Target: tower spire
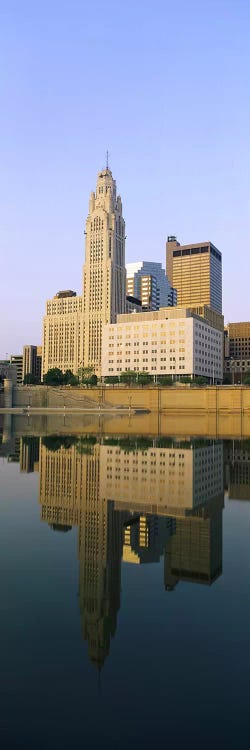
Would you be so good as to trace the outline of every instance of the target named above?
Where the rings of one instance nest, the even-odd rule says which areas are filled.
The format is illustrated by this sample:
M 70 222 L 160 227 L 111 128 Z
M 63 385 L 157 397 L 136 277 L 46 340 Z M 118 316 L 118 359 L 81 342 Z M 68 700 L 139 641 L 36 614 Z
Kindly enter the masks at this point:
M 106 169 L 109 169 L 109 153 L 107 149 L 106 154 Z

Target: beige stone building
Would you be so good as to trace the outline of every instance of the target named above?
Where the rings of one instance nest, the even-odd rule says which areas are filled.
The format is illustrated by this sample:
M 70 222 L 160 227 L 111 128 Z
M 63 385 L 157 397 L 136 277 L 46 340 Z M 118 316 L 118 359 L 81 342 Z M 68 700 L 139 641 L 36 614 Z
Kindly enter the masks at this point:
M 58 293 L 52 300 L 48 300 L 46 304 L 46 313 L 43 324 L 43 366 L 42 364 L 43 375 L 51 368 L 57 367 L 64 372 L 69 369 L 75 374 L 83 363 L 84 326 L 83 303 L 82 297 L 76 296 L 76 292 L 71 292 L 67 291 Z
M 223 355 L 224 337 L 223 330 L 220 330 L 207 319 L 199 316 L 191 309 L 175 307 L 162 308 L 158 311 L 118 316 L 116 324 L 106 325 L 103 330 L 102 376 L 118 375 L 125 371 L 132 370 L 136 372 L 147 372 L 152 375 L 170 375 L 174 378 L 182 376 L 203 376 L 209 379 L 211 383 L 221 382 L 223 377 Z
M 84 365 L 91 366 L 97 375 L 101 375 L 102 333 L 105 324 L 115 322 L 118 313 L 124 313 L 126 304 L 125 236 L 125 224 L 122 214 L 122 205 L 120 196 L 116 196 L 116 183 L 108 166 L 98 174 L 96 193 L 90 193 L 89 212 L 86 222 L 85 241 L 85 263 L 83 271 L 83 307 L 85 320 Z
M 115 322 L 117 314 L 125 312 L 126 308 L 125 231 L 125 224 L 122 214 L 121 197 L 116 195 L 116 183 L 108 166 L 98 174 L 96 192 L 91 192 L 85 232 L 85 262 L 83 270 L 83 293 L 80 297 L 70 290 L 60 292 L 51 300 L 47 300 L 43 328 L 43 374 L 53 367 L 57 367 L 64 371 L 70 368 L 76 375 L 80 367 L 90 367 L 99 376 L 101 372 L 102 329 L 105 324 Z

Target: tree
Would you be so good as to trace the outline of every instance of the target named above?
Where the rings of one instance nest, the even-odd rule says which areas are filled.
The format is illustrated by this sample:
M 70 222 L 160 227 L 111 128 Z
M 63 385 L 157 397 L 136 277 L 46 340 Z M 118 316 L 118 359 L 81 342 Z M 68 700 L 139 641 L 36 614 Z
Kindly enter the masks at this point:
M 82 367 L 78 369 L 78 378 L 80 383 L 87 385 L 96 385 L 97 383 L 97 376 L 95 375 L 92 367 Z
M 46 374 L 45 374 L 43 379 L 45 384 L 55 386 L 62 385 L 64 381 L 64 375 L 62 371 L 58 368 L 50 368 Z
M 120 378 L 120 382 L 130 385 L 131 383 L 135 383 L 137 380 L 137 374 L 136 372 L 131 370 L 127 370 L 127 371 L 121 373 Z
M 197 376 L 193 382 L 194 385 L 207 385 L 208 383 L 207 378 L 203 376 Z
M 78 385 L 78 377 L 73 374 L 71 370 L 68 369 L 64 374 L 63 380 L 65 385 Z
M 105 377 L 105 383 L 110 384 L 115 384 L 119 383 L 119 376 L 117 375 L 112 375 L 114 376 L 109 376 Z
M 172 386 L 173 382 L 171 375 L 166 375 L 162 376 L 159 376 L 158 381 L 159 385 L 168 386 Z
M 91 435 L 85 437 L 83 436 L 79 438 L 77 444 L 76 448 L 77 452 L 83 455 L 88 455 L 93 453 L 93 447 L 96 443 L 96 437 Z
M 92 374 L 90 378 L 86 381 L 87 385 L 96 386 L 97 384 L 98 379 L 96 374 Z
M 243 380 L 244 385 L 250 385 L 250 372 L 248 373 L 246 373 Z
M 26 385 L 36 385 L 40 383 L 39 377 L 38 376 L 31 373 L 27 373 L 24 377 L 23 384 Z
M 138 377 L 137 379 L 139 384 L 144 385 L 148 384 L 153 381 L 153 376 L 147 372 L 140 372 L 138 373 Z
M 78 440 L 77 436 L 68 435 L 70 436 L 64 435 L 65 436 L 55 435 L 50 435 L 42 437 L 42 444 L 49 450 L 54 452 L 58 451 L 62 447 L 68 449 L 73 445 L 77 444 Z

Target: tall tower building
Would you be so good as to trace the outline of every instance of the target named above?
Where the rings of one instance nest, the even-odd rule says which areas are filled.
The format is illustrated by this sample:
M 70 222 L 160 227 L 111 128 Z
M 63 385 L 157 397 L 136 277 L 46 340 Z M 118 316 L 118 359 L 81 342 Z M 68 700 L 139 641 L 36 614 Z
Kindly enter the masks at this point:
M 83 296 L 78 296 L 70 289 L 60 292 L 52 299 L 47 301 L 43 325 L 43 341 L 42 372 L 43 376 L 50 368 L 57 367 L 64 372 L 70 368 L 76 375 L 80 367 L 91 367 L 97 376 L 101 374 L 102 332 L 104 323 L 115 323 L 117 314 L 126 312 L 125 228 L 125 224 L 122 214 L 121 197 L 116 195 L 116 184 L 108 165 L 98 175 L 96 192 L 91 192 L 85 234 L 85 262 L 83 270 Z
M 83 350 L 84 354 L 84 366 L 92 367 L 97 376 L 101 374 L 101 363 L 102 329 L 105 324 L 116 322 L 117 313 L 125 313 L 126 296 L 125 241 L 125 224 L 122 214 L 122 205 L 120 196 L 116 196 L 116 184 L 108 165 L 98 175 L 96 191 L 90 194 L 89 213 L 86 221 L 85 242 L 85 263 L 83 271 L 83 306 L 85 329 Z
M 178 306 L 200 306 L 207 305 L 220 314 L 222 313 L 222 256 L 220 251 L 210 242 L 186 245 L 180 245 L 175 236 L 169 236 L 166 245 L 166 270 L 171 286 L 177 289 Z

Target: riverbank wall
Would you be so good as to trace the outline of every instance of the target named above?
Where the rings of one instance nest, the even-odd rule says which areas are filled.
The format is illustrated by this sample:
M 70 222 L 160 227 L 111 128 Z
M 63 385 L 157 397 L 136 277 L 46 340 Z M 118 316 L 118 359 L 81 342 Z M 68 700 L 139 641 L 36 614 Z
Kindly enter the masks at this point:
M 180 413 L 188 415 L 205 413 L 245 414 L 250 416 L 250 387 L 244 386 L 174 387 L 109 387 L 105 386 L 92 388 L 76 388 L 43 386 L 14 386 L 12 393 L 12 407 L 61 409 L 68 408 L 81 409 L 93 406 L 102 408 L 123 407 L 147 409 L 151 412 L 159 412 Z M 10 395 L 8 391 L 7 400 L 10 407 L 9 399 Z

